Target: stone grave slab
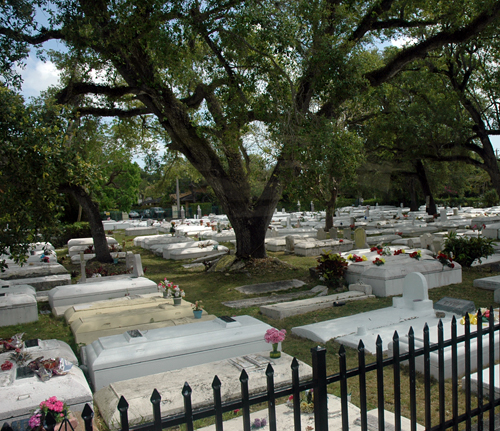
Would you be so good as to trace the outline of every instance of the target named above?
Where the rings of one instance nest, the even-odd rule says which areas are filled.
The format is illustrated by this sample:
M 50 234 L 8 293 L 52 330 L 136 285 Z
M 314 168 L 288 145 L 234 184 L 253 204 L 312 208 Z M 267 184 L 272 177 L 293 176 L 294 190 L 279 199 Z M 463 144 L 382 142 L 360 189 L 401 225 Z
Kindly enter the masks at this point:
M 125 235 L 128 236 L 135 236 L 150 235 L 154 235 L 158 234 L 158 227 L 154 226 L 143 226 L 141 227 L 133 227 L 125 229 Z
M 172 299 L 164 298 L 160 292 L 155 292 L 157 293 L 134 295 L 106 300 L 97 301 L 88 303 L 75 304 L 67 309 L 64 314 L 67 323 L 70 324 L 76 319 L 116 313 L 123 313 L 123 311 L 132 312 L 137 309 L 145 308 L 165 304 L 173 304 Z
M 328 430 L 342 430 L 341 399 L 331 394 L 327 394 L 328 400 Z M 278 430 L 294 430 L 294 424 L 293 409 L 286 404 L 276 405 L 276 425 Z M 361 431 L 361 426 L 357 423 L 360 412 L 359 408 L 352 403 L 348 403 L 349 431 Z M 242 417 L 237 417 L 223 422 L 224 431 L 241 431 L 243 428 L 243 422 Z M 313 430 L 315 427 L 314 414 L 303 412 L 301 414 L 301 425 L 303 430 Z M 261 410 L 250 413 L 250 419 L 251 425 L 257 419 L 268 418 L 268 410 Z M 198 431 L 216 431 L 215 425 L 211 425 L 198 429 Z M 404 418 L 402 418 L 402 431 L 410 431 L 410 426 L 404 427 Z M 267 426 L 262 429 L 266 431 L 270 428 Z M 367 428 L 371 431 L 374 431 L 376 428 Z M 387 424 L 387 417 L 384 415 Z M 417 428 L 418 431 L 424 431 L 422 430 Z
M 295 279 L 287 280 L 256 284 L 237 287 L 236 290 L 244 294 L 250 295 L 255 294 L 259 294 L 287 290 L 300 287 L 306 284 L 303 281 Z
M 406 275 L 413 272 L 419 272 L 426 278 L 429 289 L 452 284 L 461 283 L 462 279 L 462 272 L 461 267 L 458 263 L 454 262 L 454 268 L 444 267 L 438 260 L 431 258 L 427 258 L 424 254 L 421 260 L 411 259 L 407 253 L 396 256 L 383 256 L 386 262 L 384 265 L 378 266 L 374 265 L 371 260 L 355 263 L 350 263 L 348 268 L 344 275 L 345 278 L 349 284 L 356 283 L 370 284 L 373 289 L 373 294 L 379 297 L 398 295 L 403 294 L 403 280 Z
M 184 249 L 179 249 L 170 251 L 170 259 L 176 260 L 193 259 L 205 257 L 208 257 L 222 253 L 227 253 L 230 251 L 227 247 L 220 245 L 216 246 L 201 248 L 195 247 Z
M 304 291 L 292 293 L 283 294 L 279 295 L 273 294 L 270 296 L 259 297 L 239 300 L 229 301 L 223 302 L 222 304 L 228 307 L 233 308 L 245 308 L 254 306 L 258 306 L 277 303 L 290 301 L 294 299 L 306 296 L 322 296 L 328 294 L 328 287 L 319 285 L 315 287 L 308 291 Z
M 1 282 L 3 286 L 7 284 L 11 286 L 24 285 L 28 285 L 33 287 L 38 291 L 46 291 L 58 286 L 67 285 L 71 284 L 71 274 L 60 274 L 56 275 L 53 275 L 38 277 L 17 279 L 3 280 Z
M 436 302 L 434 305 L 434 309 L 440 311 L 449 312 L 458 316 L 463 316 L 469 313 L 474 313 L 476 310 L 476 308 L 473 301 L 454 298 L 448 297 L 444 297 Z
M 286 239 L 283 237 L 279 237 L 277 238 L 271 238 L 266 240 L 265 242 L 265 246 L 267 251 L 276 252 L 285 251 L 286 247 Z
M 487 398 L 489 397 L 490 385 L 490 368 L 485 368 L 482 372 L 482 386 L 483 396 Z M 500 395 L 500 365 L 497 363 L 494 367 L 494 395 L 496 400 Z M 478 394 L 479 389 L 478 384 L 479 374 L 480 373 L 476 372 L 470 375 L 470 389 L 472 394 Z M 462 379 L 462 387 L 465 390 L 467 384 L 465 375 Z
M 60 316 L 71 306 L 76 304 L 127 296 L 137 294 L 153 293 L 157 292 L 157 284 L 151 280 L 143 277 L 136 278 L 130 277 L 127 279 L 115 279 L 108 282 L 90 282 L 66 286 L 59 286 L 53 289 L 48 292 L 49 303 L 55 316 Z
M 50 276 L 58 274 L 68 274 L 68 272 L 63 265 L 56 263 L 43 263 L 32 263 L 21 266 L 13 263 L 9 263 L 9 267 L 4 272 L 0 272 L 0 279 L 5 280 L 39 277 Z M 22 284 L 28 284 L 25 280 Z
M 384 349 L 388 350 L 388 344 L 392 339 L 395 329 L 400 334 L 407 333 L 411 325 L 417 330 L 423 327 L 428 321 L 437 325 L 438 321 L 431 304 L 425 300 L 427 293 L 424 279 L 416 278 L 421 285 L 415 289 L 417 283 L 414 277 L 409 277 L 401 300 L 393 299 L 393 307 L 389 307 L 362 313 L 352 316 L 347 316 L 327 321 L 292 328 L 292 333 L 316 341 L 324 343 L 333 338 L 337 341 L 350 347 L 357 348 L 359 341 L 363 340 L 366 350 L 372 353 L 376 353 L 376 342 L 377 336 L 381 336 Z M 417 294 L 412 290 L 418 290 Z M 451 321 L 451 317 L 447 319 Z
M 375 296 L 371 295 L 365 295 L 364 293 L 357 291 L 353 291 L 349 292 L 344 292 L 336 294 L 318 297 L 319 298 L 311 298 L 269 305 L 260 306 L 261 313 L 273 319 L 281 319 L 292 316 L 302 314 L 326 308 L 331 308 L 335 302 L 341 301 L 343 302 L 364 299 Z
M 465 352 L 464 343 L 459 343 L 457 347 L 457 355 L 458 361 L 457 365 L 458 377 L 463 376 L 465 372 Z M 444 348 L 444 373 L 445 379 L 452 377 L 452 356 L 451 347 Z M 438 352 L 434 351 L 430 353 L 430 374 L 437 379 L 439 375 L 438 356 Z M 477 371 L 477 338 L 473 338 L 470 343 L 471 355 L 471 372 Z M 482 343 L 483 365 L 489 365 L 489 333 L 482 336 Z M 428 323 L 429 328 L 430 344 L 438 343 L 438 337 L 437 322 Z M 398 332 L 400 336 L 400 353 L 408 352 L 408 338 L 407 333 L 404 335 Z M 447 340 L 451 338 L 451 317 L 446 324 L 443 320 L 444 339 Z M 415 349 L 423 348 L 423 332 L 419 331 L 415 333 Z M 424 372 L 424 360 L 422 355 L 415 359 L 416 370 L 422 373 Z M 457 324 L 457 336 L 459 337 L 465 334 L 465 328 L 462 324 Z M 495 332 L 494 337 L 494 345 L 497 346 L 500 339 L 499 333 Z M 500 357 L 499 348 L 494 348 L 496 362 Z M 392 342 L 389 345 L 389 354 L 392 354 Z M 471 324 L 471 333 L 477 329 Z M 498 321 L 498 311 L 496 312 L 495 320 Z
M 41 402 L 53 396 L 65 401 L 71 411 L 76 414 L 81 414 L 86 403 L 93 407 L 93 398 L 92 393 L 85 377 L 81 369 L 74 365 L 71 369 L 68 374 L 60 376 L 53 376 L 50 380 L 43 382 L 35 375 L 16 380 L 10 385 L 1 387 L 2 401 L 0 404 L 0 421 L 5 422 L 9 422 L 20 421 L 24 419 L 28 419 L 39 406 Z
M 93 239 L 92 237 L 89 237 L 85 238 L 78 238 L 70 239 L 67 244 L 68 248 L 68 250 L 74 246 L 85 246 L 85 248 L 89 246 L 89 245 L 93 245 Z M 106 238 L 108 245 L 114 245 L 118 244 L 117 240 L 115 238 L 107 236 Z
M 200 249 L 213 250 L 213 246 L 218 245 L 218 242 L 213 240 L 205 240 L 205 241 L 176 243 L 172 244 L 167 244 L 162 246 L 162 255 L 164 259 L 170 259 L 170 255 L 172 251 L 176 250 L 187 249 Z
M 60 340 L 52 339 L 47 340 L 35 339 L 33 340 L 25 340 L 23 343 L 24 350 L 29 353 L 33 359 L 40 357 L 44 357 L 46 359 L 60 357 L 65 359 L 75 365 L 78 365 L 78 360 L 73 351 L 68 344 Z M 0 354 L 0 363 L 3 363 L 10 358 L 10 352 L 5 352 Z
M 0 295 L 5 294 L 26 294 L 36 296 L 36 290 L 32 286 L 25 284 L 18 284 L 20 285 L 10 284 L 4 283 L 0 281 Z
M 221 394 L 223 403 L 241 398 L 241 387 L 239 376 L 244 368 L 249 376 L 249 396 L 266 391 L 267 387 L 267 378 L 264 372 L 270 362 L 274 370 L 274 384 L 277 389 L 291 384 L 291 373 L 290 366 L 292 357 L 283 352 L 281 358 L 269 359 L 269 349 L 262 351 L 222 359 L 177 370 L 171 370 L 148 376 L 116 382 L 100 389 L 95 394 L 95 401 L 103 418 L 110 430 L 120 430 L 119 412 L 117 408 L 120 397 L 124 396 L 129 404 L 128 416 L 130 425 L 153 421 L 150 398 L 153 388 L 157 389 L 162 398 L 162 415 L 166 416 L 183 412 L 184 405 L 181 393 L 184 383 L 188 382 L 192 390 L 192 398 L 193 408 L 208 407 L 213 405 L 211 385 L 216 374 L 221 381 Z M 310 366 L 298 360 L 300 381 L 306 381 L 312 379 L 312 370 Z
M 353 249 L 354 242 L 348 239 L 344 239 L 338 240 L 333 239 L 321 241 L 312 239 L 314 240 L 304 242 L 306 241 L 302 241 L 295 244 L 294 251 L 295 255 L 300 256 L 318 256 L 326 252 L 342 253 Z
M 144 333 L 138 330 L 127 332 L 121 335 L 102 337 L 81 349 L 82 361 L 88 368 L 89 377 L 96 391 L 112 383 L 128 378 L 142 377 L 168 370 L 172 370 L 259 352 L 270 347 L 264 341 L 264 334 L 270 326 L 250 316 L 237 316 L 233 318 L 218 318 L 212 321 L 192 323 L 175 327 L 153 329 Z
M 0 326 L 8 326 L 26 323 L 34 322 L 38 320 L 38 314 L 37 301 L 34 295 L 21 293 L 0 293 Z
M 398 235 L 381 235 L 379 236 L 368 236 L 366 240 L 367 244 L 371 246 L 378 244 L 392 243 L 393 241 L 400 240 L 402 236 Z
M 209 315 L 204 309 L 201 320 L 196 318 L 195 320 L 190 302 L 184 301 L 178 306 L 173 306 L 173 300 L 169 300 L 169 303 L 141 308 L 131 309 L 127 307 L 117 307 L 114 313 L 104 314 L 99 314 L 94 316 L 78 317 L 71 322 L 71 329 L 78 344 L 89 344 L 101 337 L 122 334 L 127 331 L 138 329 L 142 331 L 203 321 L 213 320 L 217 316 Z
M 500 275 L 496 276 L 488 277 L 476 279 L 473 282 L 473 286 L 476 287 L 488 290 L 495 290 L 499 288 L 500 288 Z

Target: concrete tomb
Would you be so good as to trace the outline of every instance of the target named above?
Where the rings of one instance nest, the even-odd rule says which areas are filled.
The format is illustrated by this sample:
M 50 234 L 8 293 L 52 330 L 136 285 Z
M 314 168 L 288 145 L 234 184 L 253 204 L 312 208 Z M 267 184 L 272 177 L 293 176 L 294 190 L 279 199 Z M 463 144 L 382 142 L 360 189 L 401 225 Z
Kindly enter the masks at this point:
M 489 290 L 495 290 L 500 289 L 500 276 L 491 276 L 493 277 L 488 277 L 476 279 L 473 282 L 473 286 L 476 287 Z
M 209 251 L 213 250 L 215 245 L 220 244 L 216 241 L 212 240 L 207 240 L 203 241 L 194 242 L 196 241 L 168 244 L 162 246 L 162 255 L 164 259 L 171 259 L 171 254 L 174 250 L 178 250 L 193 249 L 194 253 L 198 249 L 205 249 Z
M 130 277 L 98 282 L 88 282 L 80 284 L 65 286 L 59 286 L 53 289 L 48 292 L 49 302 L 53 312 L 57 316 L 62 315 L 71 306 L 77 304 L 122 297 L 136 294 L 157 293 L 157 284 L 151 280 L 143 277 L 136 278 Z
M 482 389 L 483 397 L 489 398 L 490 386 L 490 368 L 486 368 L 482 370 Z M 500 365 L 497 363 L 494 367 L 494 397 L 497 399 L 500 395 Z M 472 394 L 477 394 L 479 389 L 478 386 L 479 374 L 480 373 L 476 372 L 470 375 L 470 389 Z M 466 375 L 462 379 L 462 388 L 466 391 Z
M 36 298 L 33 294 L 19 293 L 0 293 L 0 326 L 8 326 L 26 323 L 34 322 L 38 320 L 38 311 Z
M 194 247 L 183 249 L 172 250 L 170 253 L 170 259 L 177 260 L 191 259 L 198 258 L 210 257 L 222 253 L 227 253 L 230 251 L 227 247 L 219 245 L 213 245 L 204 248 Z
M 71 284 L 71 274 L 56 274 L 58 275 L 53 275 L 38 277 L 17 279 L 3 280 L 0 281 L 2 285 L 8 285 L 12 287 L 20 285 L 28 285 L 34 288 L 38 291 L 46 291 L 58 286 Z
M 23 266 L 13 263 L 9 263 L 9 267 L 4 272 L 0 272 L 0 279 L 5 280 L 21 279 L 50 276 L 61 274 L 68 274 L 68 272 L 64 266 L 58 263 L 44 263 L 41 262 L 37 263 L 30 263 Z M 32 283 L 28 283 L 25 281 L 21 284 L 28 284 L 32 285 Z
M 71 411 L 77 414 L 81 412 L 86 403 L 93 405 L 92 393 L 83 373 L 77 366 L 78 361 L 68 344 L 58 340 L 28 340 L 23 343 L 23 349 L 30 354 L 33 359 L 41 357 L 45 359 L 54 358 L 63 358 L 73 364 L 67 375 L 54 376 L 47 381 L 43 381 L 31 371 L 21 373 L 15 364 L 11 370 L 0 372 L 0 388 L 2 395 L 2 401 L 0 405 L 0 420 L 7 422 L 14 422 L 28 419 L 38 407 L 41 402 L 53 396 L 65 401 Z M 0 354 L 1 364 L 9 359 L 10 352 Z
M 353 246 L 353 242 L 350 240 L 340 240 L 330 239 L 321 241 L 317 240 L 313 241 L 303 241 L 296 243 L 294 251 L 295 255 L 300 256 L 318 256 L 323 253 L 328 252 L 341 253 L 347 251 L 352 250 Z
M 400 334 L 407 333 L 410 327 L 421 328 L 428 322 L 437 324 L 438 320 L 435 316 L 431 301 L 429 300 L 425 281 L 420 275 L 411 274 L 405 281 L 406 284 L 402 298 L 393 298 L 393 307 L 389 307 L 331 320 L 292 328 L 292 333 L 319 342 L 324 343 L 333 338 L 349 347 L 356 348 L 362 339 L 368 352 L 375 353 L 377 336 L 381 336 L 383 343 L 383 349 L 387 351 L 389 343 L 392 339 L 395 329 Z
M 92 237 L 88 237 L 86 238 L 78 238 L 70 239 L 67 244 L 68 248 L 68 252 L 73 246 L 78 246 L 87 248 L 89 245 L 93 245 L 93 239 Z M 107 243 L 109 245 L 114 245 L 118 244 L 118 242 L 115 238 L 111 237 L 106 237 Z M 79 252 L 84 250 L 79 250 L 75 253 L 79 255 Z
M 270 362 L 274 371 L 274 384 L 277 389 L 291 385 L 291 374 L 290 365 L 293 358 L 283 352 L 281 358 L 273 359 L 269 358 L 270 345 L 263 351 L 223 359 L 175 370 L 169 370 L 156 374 L 113 383 L 95 392 L 95 402 L 109 430 L 120 430 L 120 413 L 117 408 L 121 395 L 125 398 L 129 404 L 128 416 L 130 425 L 153 421 L 153 416 L 150 399 L 153 388 L 157 389 L 162 398 L 162 416 L 167 416 L 184 412 L 183 398 L 180 394 L 186 380 L 192 390 L 192 400 L 193 408 L 213 407 L 213 395 L 211 387 L 215 374 L 221 382 L 221 395 L 223 403 L 233 401 L 241 398 L 241 385 L 239 378 L 243 369 L 248 373 L 249 377 L 248 383 L 250 396 L 265 392 L 267 388 L 266 368 Z M 304 382 L 312 379 L 312 370 L 310 366 L 298 360 L 300 381 Z M 223 428 L 226 429 L 226 421 Z
M 246 355 L 270 349 L 264 339 L 264 333 L 272 327 L 250 316 L 235 316 L 215 319 L 211 321 L 194 323 L 178 326 L 150 330 L 144 333 L 139 330 L 129 331 L 121 335 L 102 337 L 81 349 L 82 361 L 88 368 L 89 377 L 96 391 L 114 382 L 197 365 L 238 356 Z
M 193 313 L 191 303 L 183 300 L 180 306 L 174 306 L 172 299 L 168 299 L 159 304 L 153 302 L 148 306 L 138 308 L 133 306 L 132 300 L 122 306 L 115 307 L 112 312 L 104 314 L 89 315 L 88 310 L 84 316 L 77 316 L 82 313 L 73 313 L 72 318 L 71 329 L 75 337 L 77 343 L 89 344 L 101 337 L 122 334 L 127 331 L 134 330 L 140 330 L 144 332 L 153 329 L 179 325 L 203 321 L 214 320 L 216 316 L 210 315 L 204 310 L 201 319 L 195 319 Z M 157 298 L 150 298 L 153 300 Z
M 421 272 L 426 279 L 428 288 L 433 288 L 462 282 L 462 274 L 461 267 L 458 263 L 454 262 L 454 268 L 444 266 L 437 260 L 423 255 L 421 260 L 417 260 L 409 257 L 408 253 L 395 256 L 383 256 L 385 264 L 378 266 L 373 264 L 371 259 L 362 262 L 350 263 L 348 268 L 344 275 L 345 278 L 349 284 L 356 283 L 370 284 L 373 289 L 373 294 L 379 297 L 398 295 L 403 294 L 403 282 L 406 275 L 413 272 Z
M 1 294 L 25 294 L 32 295 L 36 298 L 36 289 L 29 285 L 25 284 L 21 284 L 17 285 L 13 284 L 12 285 L 7 282 L 0 281 L 0 296 L 4 296 Z

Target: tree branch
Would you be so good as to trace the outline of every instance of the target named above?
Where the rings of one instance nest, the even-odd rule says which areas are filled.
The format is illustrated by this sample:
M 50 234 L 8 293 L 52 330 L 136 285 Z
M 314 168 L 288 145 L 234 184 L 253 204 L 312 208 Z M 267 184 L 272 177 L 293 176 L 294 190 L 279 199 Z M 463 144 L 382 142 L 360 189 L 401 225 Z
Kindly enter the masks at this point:
M 398 73 L 409 63 L 417 59 L 425 57 L 428 52 L 439 48 L 447 44 L 464 42 L 482 31 L 500 17 L 500 2 L 496 2 L 492 8 L 479 14 L 474 20 L 464 27 L 453 32 L 445 31 L 440 32 L 435 35 L 416 45 L 403 50 L 397 55 L 385 66 L 369 73 L 365 76 L 373 87 L 378 86 L 387 81 Z
M 77 96 L 87 94 L 104 95 L 115 98 L 123 96 L 127 94 L 133 94 L 137 95 L 142 93 L 139 88 L 122 86 L 118 87 L 112 87 L 90 83 L 76 82 L 77 83 L 72 82 L 56 94 L 56 103 L 63 104 L 71 103 Z
M 152 110 L 145 108 L 136 108 L 128 110 L 125 110 L 117 108 L 108 108 L 86 107 L 76 109 L 78 113 L 83 116 L 89 115 L 106 117 L 110 117 L 129 118 L 140 115 L 153 114 Z
M 52 30 L 44 29 L 37 35 L 30 35 L 19 32 L 6 27 L 0 27 L 0 34 L 18 42 L 24 42 L 32 45 L 36 45 L 53 39 L 57 39 L 64 40 L 64 37 L 60 30 Z

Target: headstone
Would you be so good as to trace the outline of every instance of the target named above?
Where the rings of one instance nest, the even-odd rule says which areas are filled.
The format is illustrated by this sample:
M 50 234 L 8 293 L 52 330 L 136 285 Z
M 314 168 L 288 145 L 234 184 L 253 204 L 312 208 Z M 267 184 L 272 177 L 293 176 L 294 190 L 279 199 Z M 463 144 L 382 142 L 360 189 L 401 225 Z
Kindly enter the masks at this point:
M 144 273 L 142 265 L 141 256 L 140 254 L 133 254 L 133 277 L 137 278 L 140 277 L 144 276 Z
M 350 225 L 355 225 L 356 220 L 355 217 L 350 217 Z
M 421 243 L 421 248 L 425 249 L 429 249 L 431 247 L 433 240 L 434 236 L 432 234 L 428 233 L 425 234 L 424 234 L 420 237 Z
M 285 213 L 285 209 L 283 207 L 281 211 L 283 215 Z
M 327 235 L 325 230 L 323 228 L 319 228 L 317 232 L 317 239 L 319 240 L 323 240 L 327 239 Z
M 185 211 L 184 206 L 181 206 L 181 219 L 184 220 L 185 218 Z
M 368 218 L 369 216 L 370 210 L 369 212 L 369 207 L 368 205 L 365 211 L 365 217 Z
M 463 316 L 467 313 L 474 313 L 476 309 L 473 301 L 455 298 L 448 297 L 444 297 L 438 301 L 434 304 L 434 309 L 437 310 L 448 312 L 455 314 L 459 316 Z
M 397 215 L 400 219 L 401 217 L 402 219 L 403 215 L 402 207 L 400 208 L 398 208 Z
M 364 229 L 365 228 L 359 228 L 355 229 L 354 234 L 355 248 L 358 249 L 364 248 L 368 248 L 366 241 L 366 233 Z
M 443 209 L 440 209 L 440 220 L 441 222 L 446 221 L 447 221 L 447 212 L 445 208 L 441 208 Z
M 415 245 L 413 239 L 409 238 L 407 242 L 408 248 L 413 249 L 415 248 Z
M 199 219 L 201 219 L 202 215 L 202 211 L 200 206 L 198 204 L 197 209 L 198 220 Z
M 352 230 L 349 228 L 344 228 L 343 231 L 343 239 L 352 240 Z
M 297 211 L 300 212 L 301 204 L 300 206 L 300 201 L 298 201 L 297 204 Z
M 311 200 L 310 204 L 311 206 L 311 212 L 314 212 L 314 204 Z
M 131 252 L 127 252 L 126 257 L 126 269 L 128 270 L 133 268 L 134 266 L 134 254 Z
M 406 308 L 406 309 L 423 311 L 424 310 L 432 310 L 432 300 L 429 300 L 428 295 L 428 286 L 426 278 L 420 272 L 413 272 L 405 276 L 403 283 L 403 296 L 393 298 L 393 306 L 397 308 Z
M 330 239 L 337 239 L 338 237 L 338 232 L 336 227 L 333 227 L 329 229 Z
M 292 217 L 288 216 L 286 221 L 286 225 L 287 229 L 291 229 L 292 225 L 291 227 L 291 218 Z
M 86 273 L 85 266 L 86 268 L 86 263 L 83 252 L 80 252 L 80 268 L 81 276 L 79 282 L 81 283 L 85 283 L 86 281 Z
M 403 203 L 400 203 L 400 208 L 403 208 L 404 204 L 403 206 Z
M 453 214 L 454 216 L 458 216 L 458 210 L 459 212 L 458 208 L 453 208 Z
M 285 237 L 286 242 L 286 246 L 285 253 L 292 254 L 294 253 L 294 237 L 291 235 L 289 235 Z

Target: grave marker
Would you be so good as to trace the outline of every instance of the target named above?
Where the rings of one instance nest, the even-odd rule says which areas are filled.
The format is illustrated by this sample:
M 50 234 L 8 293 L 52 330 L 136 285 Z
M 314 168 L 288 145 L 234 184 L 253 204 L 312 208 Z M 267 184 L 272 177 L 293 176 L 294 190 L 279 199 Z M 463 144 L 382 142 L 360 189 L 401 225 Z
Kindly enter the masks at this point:
M 355 247 L 356 249 L 369 248 L 366 242 L 366 233 L 364 229 L 365 228 L 358 228 L 354 231 L 354 235 Z
M 144 276 L 144 272 L 142 266 L 141 255 L 139 254 L 133 254 L 133 277 L 136 278 Z
M 327 239 L 327 235 L 325 230 L 323 228 L 319 228 L 317 232 L 317 239 L 319 240 L 323 240 Z
M 336 227 L 333 227 L 329 229 L 330 239 L 337 239 L 338 237 L 338 232 Z
M 435 303 L 434 308 L 436 310 L 450 312 L 459 316 L 463 316 L 467 313 L 474 313 L 476 309 L 473 301 L 454 298 L 448 297 L 444 297 Z

